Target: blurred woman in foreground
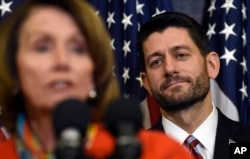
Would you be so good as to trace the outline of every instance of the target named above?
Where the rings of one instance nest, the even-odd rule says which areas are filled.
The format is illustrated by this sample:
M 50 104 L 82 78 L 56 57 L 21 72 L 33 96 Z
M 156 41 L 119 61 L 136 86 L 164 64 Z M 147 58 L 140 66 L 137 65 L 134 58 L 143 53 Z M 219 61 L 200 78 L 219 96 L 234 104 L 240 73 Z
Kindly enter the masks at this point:
M 86 2 L 78 0 L 32 0 L 27 2 L 13 13 L 1 24 L 0 39 L 0 103 L 2 106 L 2 119 L 5 126 L 11 135 L 9 140 L 0 144 L 0 158 L 16 159 L 17 158 L 55 158 L 54 151 L 56 145 L 56 141 L 53 130 L 52 119 L 52 111 L 59 102 L 69 98 L 74 98 L 91 104 L 91 125 L 87 136 L 88 140 L 86 148 L 86 153 L 90 156 L 96 158 L 104 158 L 110 155 L 114 148 L 114 140 L 111 135 L 102 128 L 102 127 L 92 123 L 100 123 L 102 117 L 102 113 L 108 103 L 119 96 L 119 89 L 117 83 L 112 74 L 112 68 L 114 64 L 112 51 L 108 34 L 99 17 L 97 17 L 93 9 Z M 163 135 L 157 143 L 161 141 L 167 145 L 169 140 L 182 156 L 190 156 L 173 141 Z M 165 151 L 162 156 L 166 156 Z M 104 139 L 106 142 L 103 146 Z

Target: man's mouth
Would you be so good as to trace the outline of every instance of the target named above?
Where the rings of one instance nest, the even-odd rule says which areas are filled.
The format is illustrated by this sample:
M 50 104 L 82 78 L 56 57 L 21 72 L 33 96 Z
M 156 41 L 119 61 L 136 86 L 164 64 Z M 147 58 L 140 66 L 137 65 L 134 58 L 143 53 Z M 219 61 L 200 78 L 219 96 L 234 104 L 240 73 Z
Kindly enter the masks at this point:
M 180 81 L 173 81 L 169 83 L 163 84 L 160 88 L 161 91 L 163 91 L 171 87 L 173 87 L 180 84 L 181 83 L 187 82 L 183 80 L 178 80 Z

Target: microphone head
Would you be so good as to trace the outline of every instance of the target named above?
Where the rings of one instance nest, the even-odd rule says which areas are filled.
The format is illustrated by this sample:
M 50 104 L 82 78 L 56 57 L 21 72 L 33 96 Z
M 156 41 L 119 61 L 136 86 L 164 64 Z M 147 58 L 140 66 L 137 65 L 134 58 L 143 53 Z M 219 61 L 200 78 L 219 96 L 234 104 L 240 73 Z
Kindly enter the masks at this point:
M 119 130 L 118 130 L 121 125 L 131 125 L 133 128 L 134 133 L 135 133 L 140 129 L 142 128 L 142 112 L 138 101 L 134 99 L 129 99 L 121 98 L 115 100 L 110 103 L 106 110 L 106 112 L 104 115 L 104 122 L 106 125 L 106 126 L 111 133 L 113 135 L 117 137 L 119 134 Z
M 58 104 L 55 108 L 52 113 L 52 118 L 55 134 L 57 138 L 59 138 L 62 131 L 63 131 L 66 129 L 75 129 L 80 132 L 81 137 L 84 137 L 86 135 L 86 131 L 89 123 L 90 121 L 90 111 L 88 105 L 85 103 L 75 99 L 67 99 Z

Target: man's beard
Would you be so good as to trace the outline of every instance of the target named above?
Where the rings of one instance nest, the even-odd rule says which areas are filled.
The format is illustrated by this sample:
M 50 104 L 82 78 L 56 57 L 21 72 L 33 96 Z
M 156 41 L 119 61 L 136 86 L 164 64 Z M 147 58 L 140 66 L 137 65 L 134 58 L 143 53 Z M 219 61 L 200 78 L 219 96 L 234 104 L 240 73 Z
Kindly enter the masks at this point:
M 176 86 L 172 91 L 177 93 L 180 94 L 177 98 L 173 96 L 176 96 L 174 95 L 164 95 L 163 91 L 152 90 L 153 95 L 156 100 L 162 109 L 168 112 L 175 112 L 186 109 L 199 102 L 205 99 L 209 91 L 209 78 L 205 71 L 206 69 L 205 67 L 203 71 L 203 72 L 199 74 L 195 81 L 189 77 L 183 77 L 177 76 L 173 77 L 169 77 L 167 81 L 161 86 L 160 90 L 164 88 L 165 90 L 164 85 L 166 85 L 172 81 L 183 80 L 187 82 L 191 83 L 191 85 L 187 91 L 181 93 L 182 89 L 181 86 Z

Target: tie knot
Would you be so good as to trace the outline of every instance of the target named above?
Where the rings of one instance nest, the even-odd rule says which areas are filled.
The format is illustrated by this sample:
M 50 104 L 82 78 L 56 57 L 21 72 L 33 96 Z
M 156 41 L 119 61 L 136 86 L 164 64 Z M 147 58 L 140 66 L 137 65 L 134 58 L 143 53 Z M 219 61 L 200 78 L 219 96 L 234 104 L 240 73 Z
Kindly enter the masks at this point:
M 192 149 L 198 145 L 200 143 L 199 140 L 197 140 L 194 136 L 190 135 L 189 135 L 184 142 L 184 145 L 191 149 Z
M 190 135 L 185 139 L 185 140 L 183 144 L 185 145 L 194 156 L 196 159 L 202 159 L 201 153 L 199 151 L 198 147 L 200 143 L 199 140 L 197 140 L 194 136 Z

